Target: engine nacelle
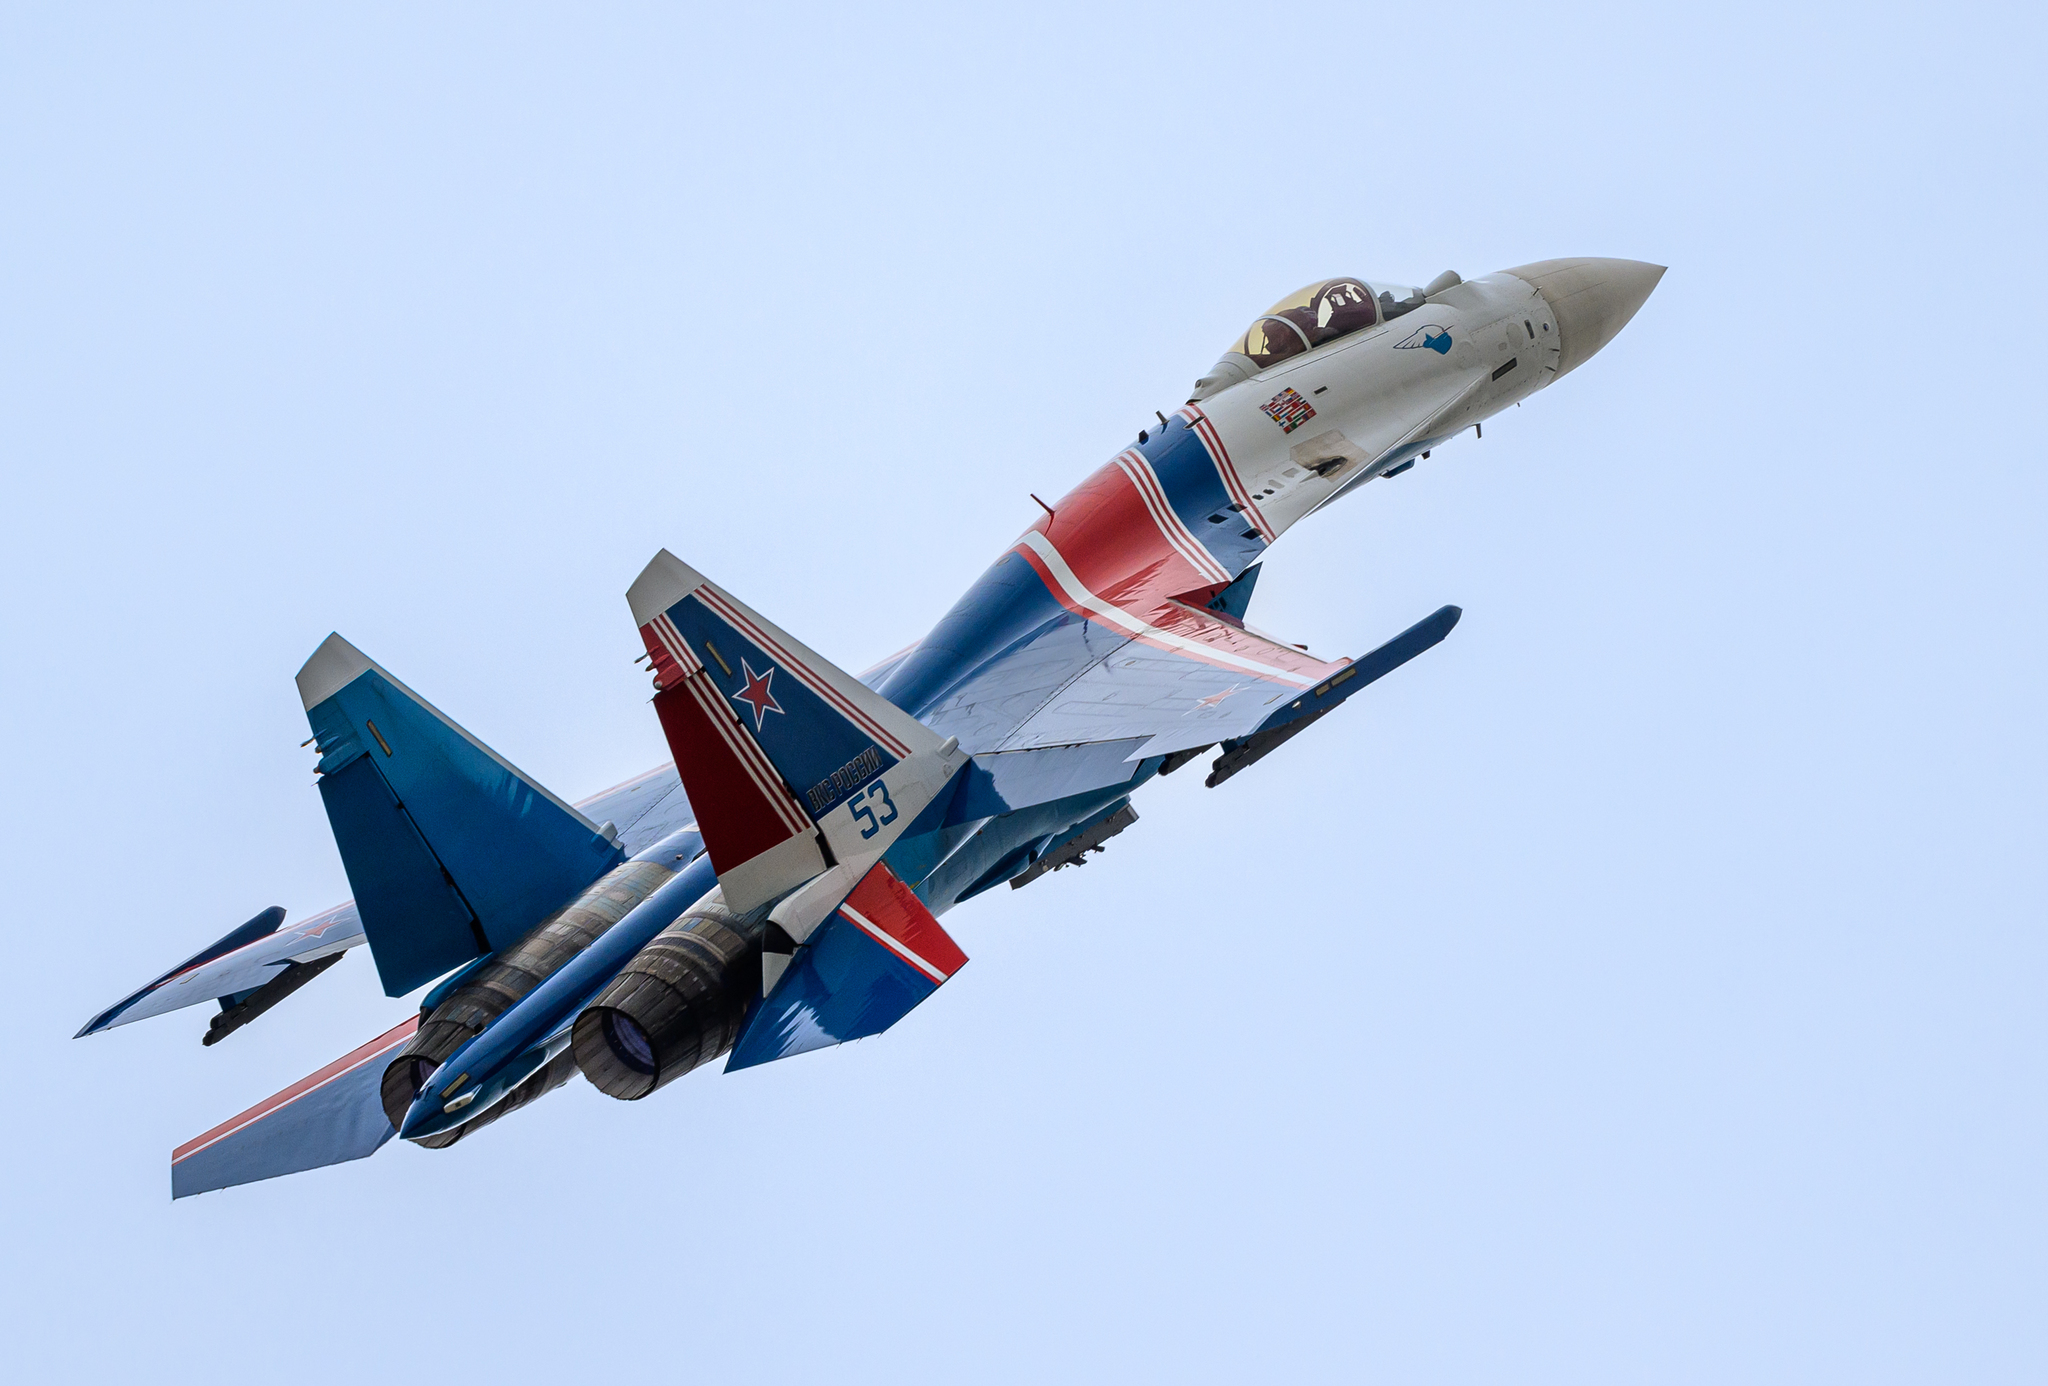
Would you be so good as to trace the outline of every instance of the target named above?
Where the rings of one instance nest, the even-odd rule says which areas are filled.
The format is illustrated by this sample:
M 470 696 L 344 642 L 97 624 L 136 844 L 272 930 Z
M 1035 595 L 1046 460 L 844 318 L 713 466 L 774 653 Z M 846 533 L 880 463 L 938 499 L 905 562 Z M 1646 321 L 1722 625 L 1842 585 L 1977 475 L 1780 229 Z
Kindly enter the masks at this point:
M 414 1099 L 443 1061 L 592 943 L 676 873 L 657 861 L 635 860 L 620 864 L 509 949 L 470 972 L 424 1016 L 415 1037 L 388 1063 L 381 1085 L 381 1102 L 394 1127 L 401 1126 Z M 565 1054 L 558 1057 L 473 1122 L 416 1143 L 439 1149 L 566 1082 L 575 1067 Z
M 599 1090 L 621 1100 L 636 1100 L 728 1051 L 736 1041 L 748 1003 L 760 995 L 763 922 L 749 922 L 714 901 L 688 911 L 643 948 L 575 1020 L 570 1051 L 583 1075 Z

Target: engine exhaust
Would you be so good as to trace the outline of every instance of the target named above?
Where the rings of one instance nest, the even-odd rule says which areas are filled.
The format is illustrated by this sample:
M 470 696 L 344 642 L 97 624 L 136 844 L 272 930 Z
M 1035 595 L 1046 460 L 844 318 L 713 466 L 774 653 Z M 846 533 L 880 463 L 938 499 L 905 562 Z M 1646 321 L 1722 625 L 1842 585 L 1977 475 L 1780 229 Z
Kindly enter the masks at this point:
M 643 949 L 575 1020 L 570 1052 L 585 1077 L 602 1092 L 625 1101 L 641 1098 L 732 1048 L 749 1001 L 760 994 L 762 922 L 747 922 L 715 901 L 686 912 Z
M 637 859 L 620 864 L 506 951 L 466 977 L 424 1017 L 416 1035 L 388 1064 L 381 1083 L 381 1102 L 394 1127 L 401 1127 L 411 1106 L 428 1079 L 450 1054 L 485 1028 L 592 943 L 676 873 L 658 861 Z M 441 1148 L 566 1081 L 575 1066 L 561 1055 L 474 1122 L 415 1142 L 429 1148 Z

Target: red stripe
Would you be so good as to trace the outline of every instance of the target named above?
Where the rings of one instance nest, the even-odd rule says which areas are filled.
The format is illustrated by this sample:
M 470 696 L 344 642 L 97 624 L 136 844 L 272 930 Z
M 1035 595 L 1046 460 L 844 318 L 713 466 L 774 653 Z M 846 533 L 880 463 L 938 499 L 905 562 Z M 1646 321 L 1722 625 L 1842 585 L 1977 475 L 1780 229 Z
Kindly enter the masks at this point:
M 908 747 L 884 729 L 828 681 L 811 670 L 755 623 L 749 620 L 715 587 L 706 582 L 693 593 L 705 606 L 777 660 L 817 695 L 862 729 L 899 760 L 910 755 Z
M 420 1022 L 416 1013 L 397 1026 L 237 1116 L 176 1148 L 173 1153 L 173 1165 L 218 1142 L 399 1046 L 415 1033 Z
M 877 864 L 852 891 L 844 902 L 882 931 L 941 981 L 951 978 L 969 959 L 913 892 L 884 865 Z
M 1141 616 L 1168 598 L 1194 592 L 1212 594 L 1224 584 L 1215 577 L 1196 568 L 1168 539 L 1150 512 L 1134 478 L 1113 460 L 1102 467 L 1060 501 L 1055 517 L 1040 525 L 1085 586 L 1102 599 Z
M 1180 519 L 1156 474 L 1142 454 L 1133 449 L 1120 456 L 1127 460 L 1125 466 L 1150 504 L 1154 519 L 1169 543 L 1213 582 L 1228 583 L 1229 575 Z
M 1287 672 L 1284 676 L 1262 674 L 1226 660 L 1204 657 L 1204 653 L 1141 633 L 1123 632 L 1139 643 L 1241 675 L 1291 687 L 1306 687 L 1342 669 L 1350 661 L 1324 662 L 1300 650 L 1273 642 L 1228 624 L 1176 601 L 1162 601 L 1145 610 L 1135 604 L 1117 603 L 1123 610 L 1149 627 Z M 1071 599 L 1058 577 L 1028 545 L 1020 544 L 1015 549 L 1032 567 L 1058 602 L 1068 611 L 1110 629 L 1100 616 Z

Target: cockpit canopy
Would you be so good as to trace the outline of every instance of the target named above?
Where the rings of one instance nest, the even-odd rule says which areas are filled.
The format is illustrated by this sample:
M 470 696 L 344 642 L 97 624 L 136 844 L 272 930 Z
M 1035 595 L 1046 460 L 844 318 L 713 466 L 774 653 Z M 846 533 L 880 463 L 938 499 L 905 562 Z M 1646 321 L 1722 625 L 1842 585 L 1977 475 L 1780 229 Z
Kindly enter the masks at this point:
M 1408 286 L 1372 285 L 1361 279 L 1347 277 L 1317 281 L 1268 308 L 1196 385 L 1192 398 L 1198 401 L 1289 358 L 1409 312 L 1425 303 L 1425 290 Z M 1438 280 L 1436 287 L 1458 282 L 1454 274 Z
M 1377 293 L 1362 280 L 1354 278 L 1337 278 L 1316 282 L 1279 301 L 1258 318 L 1230 351 L 1248 357 L 1257 371 L 1337 338 L 1411 311 L 1423 302 L 1422 290 L 1409 287 L 1382 287 Z

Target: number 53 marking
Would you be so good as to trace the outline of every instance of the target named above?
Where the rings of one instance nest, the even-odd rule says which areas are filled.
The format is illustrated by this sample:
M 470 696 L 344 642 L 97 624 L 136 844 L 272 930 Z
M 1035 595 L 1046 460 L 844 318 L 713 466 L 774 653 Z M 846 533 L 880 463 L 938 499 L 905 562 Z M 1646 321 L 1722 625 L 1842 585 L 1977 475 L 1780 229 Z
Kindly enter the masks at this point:
M 878 780 L 863 791 L 857 791 L 849 800 L 849 806 L 856 821 L 865 820 L 866 824 L 859 832 L 863 839 L 873 838 L 880 829 L 896 820 L 898 812 L 883 781 Z M 876 807 L 879 803 L 882 812 L 877 818 Z

